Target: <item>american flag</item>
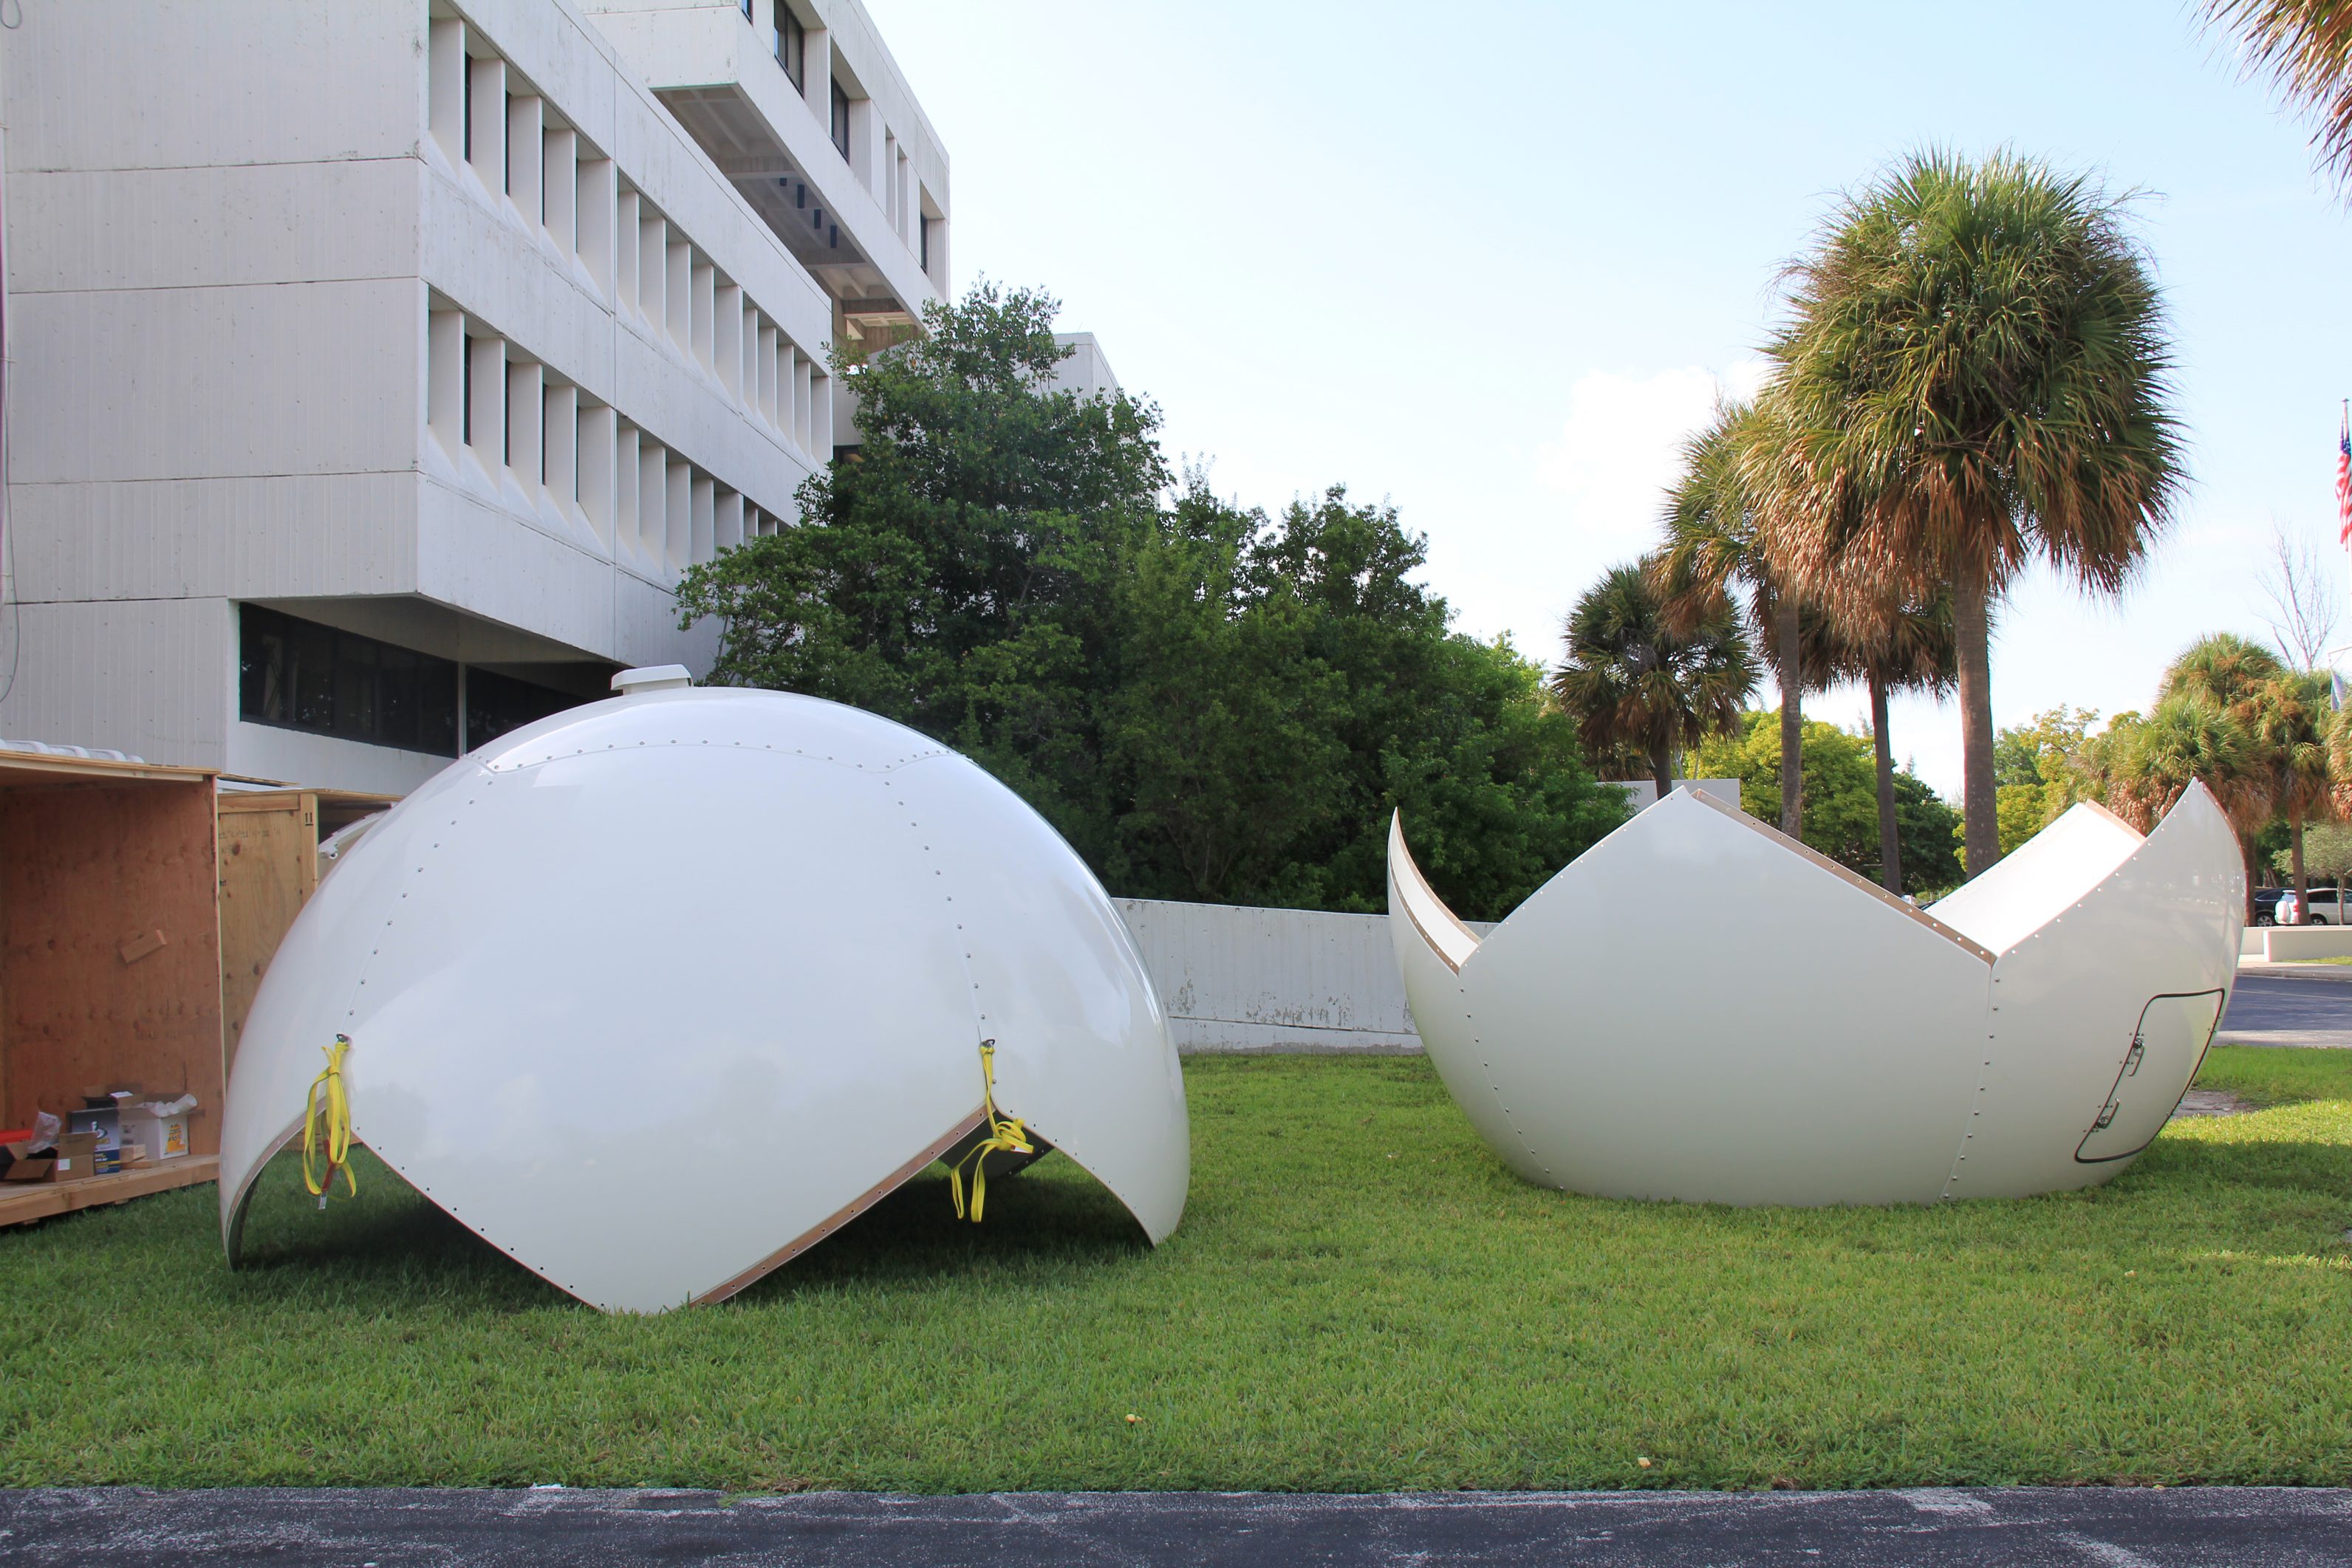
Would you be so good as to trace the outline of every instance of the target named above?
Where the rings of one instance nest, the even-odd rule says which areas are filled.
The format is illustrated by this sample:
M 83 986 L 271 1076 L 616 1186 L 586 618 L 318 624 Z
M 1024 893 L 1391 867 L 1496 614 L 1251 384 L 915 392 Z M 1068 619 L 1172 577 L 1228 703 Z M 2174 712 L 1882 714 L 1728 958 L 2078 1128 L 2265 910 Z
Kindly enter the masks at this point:
M 2339 443 L 2339 457 L 2336 486 L 2339 522 L 2339 542 L 2352 547 L 2352 402 L 2347 402 Z

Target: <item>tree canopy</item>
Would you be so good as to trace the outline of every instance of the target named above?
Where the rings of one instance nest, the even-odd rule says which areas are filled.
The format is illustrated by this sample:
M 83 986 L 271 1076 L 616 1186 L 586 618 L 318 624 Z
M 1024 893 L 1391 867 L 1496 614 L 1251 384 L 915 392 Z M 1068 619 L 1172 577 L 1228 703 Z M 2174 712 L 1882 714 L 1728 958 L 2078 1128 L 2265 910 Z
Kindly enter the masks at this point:
M 959 302 L 928 308 L 925 335 L 855 367 L 863 446 L 803 486 L 803 525 L 751 541 L 687 574 L 678 592 L 682 624 L 716 617 L 721 639 L 712 681 L 806 692 L 887 716 L 964 751 L 1029 800 L 1118 894 L 1367 911 L 1384 907 L 1387 817 L 1400 808 L 1430 880 L 1465 915 L 1500 916 L 1625 815 L 1622 792 L 1595 782 L 1580 752 L 1573 722 L 1546 699 L 1539 672 L 1508 646 L 1453 632 L 1447 603 L 1413 580 L 1426 549 L 1389 506 L 1357 503 L 1339 486 L 1270 515 L 1216 497 L 1202 472 L 1171 476 L 1158 444 L 1159 411 L 1125 394 L 1085 397 L 1054 389 L 1053 299 L 982 284 Z
M 1989 648 L 1990 613 L 2020 570 L 2038 557 L 2092 592 L 2117 594 L 2169 519 L 2183 482 L 2168 328 L 2149 258 L 2126 221 L 2127 198 L 2006 151 L 1976 161 L 1928 151 L 1904 159 L 1843 204 L 1811 253 L 1790 267 L 1790 319 L 1769 345 L 1775 371 L 1762 395 L 1775 412 L 1755 459 L 1766 545 L 1807 597 L 1835 609 L 1950 593 L 1963 737 L 1964 805 L 1971 875 L 2000 858 Z
M 1748 638 L 1728 599 L 1715 594 L 1706 610 L 1670 616 L 1653 584 L 1663 574 L 1650 563 L 1633 562 L 1615 567 L 1579 597 L 1567 622 L 1564 661 L 1552 676 L 1552 690 L 1577 718 L 1580 737 L 1596 753 L 1620 762 L 1636 757 L 1648 770 L 1661 800 L 1669 791 L 1677 756 L 1732 723 L 1758 682 Z
M 1821 720 L 1805 721 L 1802 746 L 1802 842 L 1843 865 L 1874 879 L 1881 867 L 1876 770 L 1872 740 Z M 1893 774 L 1904 892 L 1921 895 L 1948 890 L 1963 880 L 1956 845 L 1958 813 L 1907 768 Z M 1734 730 L 1702 742 L 1694 759 L 1694 770 L 1705 776 L 1740 779 L 1742 810 L 1766 821 L 1778 820 L 1782 775 L 1778 715 L 1749 709 Z

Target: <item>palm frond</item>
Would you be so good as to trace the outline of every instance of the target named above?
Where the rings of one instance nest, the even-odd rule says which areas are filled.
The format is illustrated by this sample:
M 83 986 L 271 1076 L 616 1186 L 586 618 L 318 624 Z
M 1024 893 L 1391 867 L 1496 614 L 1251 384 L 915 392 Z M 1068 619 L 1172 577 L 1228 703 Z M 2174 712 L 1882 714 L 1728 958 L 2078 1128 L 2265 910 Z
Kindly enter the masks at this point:
M 2352 6 L 2338 0 L 2208 0 L 2203 9 L 2210 26 L 2233 33 L 2242 47 L 2247 73 L 2269 76 L 2282 98 L 2316 121 L 2313 140 L 2321 167 L 2342 186 L 2352 186 Z

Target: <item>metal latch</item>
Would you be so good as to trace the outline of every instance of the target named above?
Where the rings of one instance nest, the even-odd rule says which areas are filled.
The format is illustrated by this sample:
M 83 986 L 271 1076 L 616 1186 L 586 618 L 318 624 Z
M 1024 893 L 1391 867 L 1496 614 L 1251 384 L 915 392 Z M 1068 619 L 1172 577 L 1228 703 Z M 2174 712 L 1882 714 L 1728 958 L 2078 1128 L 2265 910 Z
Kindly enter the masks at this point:
M 2140 1037 L 2135 1036 L 2125 1061 L 2123 1072 L 2125 1076 L 2136 1075 L 2144 1056 L 2144 1045 Z
M 2111 1101 L 2105 1104 L 2095 1124 L 2093 1131 L 2105 1129 L 2112 1123 L 2119 1108 L 2117 1103 Z

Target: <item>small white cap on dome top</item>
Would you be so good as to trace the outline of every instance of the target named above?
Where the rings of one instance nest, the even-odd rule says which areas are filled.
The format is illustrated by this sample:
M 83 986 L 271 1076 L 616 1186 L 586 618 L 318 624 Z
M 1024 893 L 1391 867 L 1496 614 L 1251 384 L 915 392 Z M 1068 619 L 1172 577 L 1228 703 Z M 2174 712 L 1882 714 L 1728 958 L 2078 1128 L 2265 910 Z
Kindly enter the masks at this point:
M 623 695 L 689 687 L 692 683 L 689 669 L 682 664 L 673 664 L 665 665 L 625 669 L 612 677 L 611 686 L 614 691 Z

